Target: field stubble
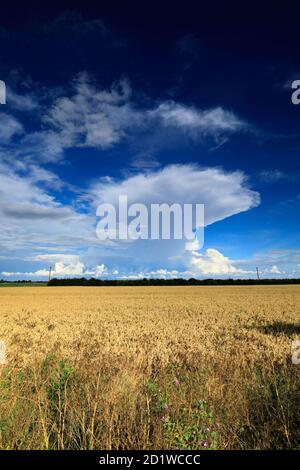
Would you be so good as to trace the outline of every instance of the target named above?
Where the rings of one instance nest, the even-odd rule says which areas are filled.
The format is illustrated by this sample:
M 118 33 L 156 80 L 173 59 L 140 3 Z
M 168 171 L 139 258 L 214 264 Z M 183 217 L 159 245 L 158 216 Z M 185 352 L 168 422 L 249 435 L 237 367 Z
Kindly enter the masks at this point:
M 0 292 L 0 339 L 6 343 L 7 361 L 0 368 L 0 449 L 231 449 L 300 448 L 300 422 L 299 399 L 300 366 L 291 363 L 291 342 L 300 337 L 299 326 L 300 286 L 248 286 L 190 287 L 91 287 L 3 288 Z

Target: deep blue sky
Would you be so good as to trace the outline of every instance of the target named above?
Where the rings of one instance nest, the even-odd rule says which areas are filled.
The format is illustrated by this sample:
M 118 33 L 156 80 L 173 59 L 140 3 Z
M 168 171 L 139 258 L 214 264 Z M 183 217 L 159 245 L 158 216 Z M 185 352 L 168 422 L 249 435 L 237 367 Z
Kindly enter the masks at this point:
M 3 227 L 0 238 L 0 278 L 45 278 L 50 263 L 56 275 L 253 277 L 257 264 L 264 276 L 300 276 L 299 214 L 300 213 L 300 106 L 291 104 L 291 81 L 300 79 L 299 59 L 299 7 L 292 5 L 269 6 L 264 10 L 261 5 L 238 8 L 223 1 L 208 7 L 201 2 L 183 2 L 181 6 L 166 2 L 163 7 L 149 3 L 138 6 L 134 2 L 110 3 L 98 6 L 60 2 L 59 6 L 24 3 L 17 6 L 0 6 L 0 79 L 7 84 L 7 104 L 0 106 L 0 213 Z M 186 196 L 187 200 L 208 205 L 208 219 L 213 221 L 206 229 L 204 248 L 186 253 L 183 244 L 153 246 L 139 243 L 104 247 L 95 237 L 96 203 L 111 198 L 112 191 L 130 190 L 132 201 L 150 203 L 152 196 L 145 196 L 144 185 L 169 203 Z

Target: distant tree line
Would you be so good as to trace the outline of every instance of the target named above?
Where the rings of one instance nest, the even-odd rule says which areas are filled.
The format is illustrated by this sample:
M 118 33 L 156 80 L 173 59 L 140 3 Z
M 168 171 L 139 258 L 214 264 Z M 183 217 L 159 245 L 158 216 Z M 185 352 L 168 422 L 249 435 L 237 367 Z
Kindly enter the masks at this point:
M 0 279 L 0 285 L 3 284 L 13 285 L 16 284 L 38 284 L 45 285 L 46 283 L 45 281 L 41 281 L 23 280 L 8 280 Z
M 300 278 L 286 279 L 288 278 L 280 279 L 207 279 L 201 280 L 192 278 L 188 279 L 179 278 L 173 279 L 151 279 L 147 278 L 134 280 L 110 280 L 90 278 L 91 279 L 81 278 L 70 278 L 58 279 L 54 278 L 48 282 L 48 286 L 186 286 L 190 285 L 195 286 L 220 285 L 268 285 L 291 284 L 300 284 Z

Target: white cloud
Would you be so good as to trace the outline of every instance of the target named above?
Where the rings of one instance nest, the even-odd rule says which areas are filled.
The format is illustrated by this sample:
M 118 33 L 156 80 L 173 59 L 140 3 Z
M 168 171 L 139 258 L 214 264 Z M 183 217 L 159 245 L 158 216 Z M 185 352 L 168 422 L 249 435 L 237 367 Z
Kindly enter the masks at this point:
M 219 251 L 213 248 L 209 248 L 203 254 L 196 252 L 192 252 L 191 265 L 195 269 L 195 274 L 202 274 L 207 275 L 211 274 L 216 275 L 226 275 L 253 274 L 253 271 L 243 270 L 245 269 L 236 268 L 231 260 L 225 256 Z
M 81 75 L 74 83 L 75 93 L 70 97 L 59 97 L 44 116 L 44 121 L 53 131 L 57 132 L 62 146 L 65 148 L 72 147 L 91 147 L 103 149 L 107 148 L 118 142 L 125 134 L 126 129 L 138 124 L 139 113 L 133 110 L 129 100 L 131 93 L 130 85 L 124 80 L 114 84 L 110 90 L 99 90 L 90 83 L 86 75 Z
M 101 276 L 106 272 L 106 268 L 104 264 L 100 264 L 102 265 L 98 265 L 94 271 L 94 275 L 97 277 L 100 277 Z
M 247 187 L 247 178 L 241 171 L 229 172 L 216 168 L 201 168 L 195 165 L 169 165 L 161 170 L 133 175 L 122 181 L 115 181 L 111 179 L 105 179 L 93 185 L 91 189 L 91 196 L 95 205 L 103 202 L 117 204 L 119 195 L 126 195 L 129 203 L 142 203 L 146 205 L 153 203 L 181 203 L 196 203 L 205 205 L 205 224 L 209 225 L 228 217 L 248 210 L 257 206 L 260 201 L 259 194 Z
M 164 278 L 171 277 L 177 277 L 179 273 L 178 270 L 172 270 L 170 271 L 167 269 L 160 268 L 160 269 L 153 271 L 149 271 L 151 272 L 147 273 L 146 272 L 147 276 L 151 276 L 160 278 L 160 277 Z
M 73 264 L 77 262 L 79 258 L 77 254 L 49 253 L 51 254 L 47 253 L 46 254 L 42 254 L 36 255 L 30 258 L 31 261 L 35 261 L 48 262 L 52 263 L 53 262 L 71 263 Z
M 14 150 L 16 157 L 20 158 L 24 157 L 30 161 L 35 161 L 44 163 L 51 162 L 55 162 L 63 159 L 64 149 L 70 145 L 70 141 L 65 141 L 64 136 L 58 132 L 50 129 L 47 129 L 26 134 L 22 140 L 21 144 Z
M 273 265 L 270 270 L 269 272 L 273 274 L 282 274 L 282 273 L 279 268 L 275 265 Z
M 127 81 L 122 80 L 115 84 L 108 90 L 99 90 L 91 82 L 86 74 L 82 74 L 74 83 L 75 93 L 70 97 L 59 97 L 44 117 L 44 122 L 59 134 L 61 143 L 65 147 L 77 146 L 82 147 L 93 147 L 103 149 L 107 148 L 117 143 L 133 130 L 138 131 L 154 125 L 163 125 L 187 132 L 191 135 L 212 136 L 216 139 L 244 129 L 248 126 L 231 112 L 219 107 L 207 110 L 203 110 L 173 102 L 162 102 L 156 108 L 144 109 L 138 106 L 132 99 L 131 89 Z
M 23 175 L 4 164 L 0 164 L 0 215 L 1 221 L 0 244 L 0 250 L 4 252 L 8 251 L 25 250 L 30 254 L 35 246 L 44 245 L 62 246 L 65 248 L 71 246 L 96 243 L 93 226 L 95 218 L 87 214 L 76 211 L 72 206 L 60 203 L 48 192 L 36 183 L 37 175 Z
M 239 131 L 247 128 L 247 124 L 238 118 L 235 114 L 220 107 L 206 110 L 199 109 L 171 101 L 169 102 L 162 103 L 155 109 L 149 112 L 152 116 L 160 118 L 165 126 L 173 127 L 180 129 L 193 135 L 212 136 L 218 138 L 224 135 Z
M 28 165 L 28 177 L 32 183 L 42 183 L 53 190 L 58 190 L 62 189 L 63 186 L 66 186 L 62 180 L 54 173 L 38 165 Z
M 78 261 L 78 262 L 66 264 L 62 262 L 56 262 L 54 266 L 54 268 L 52 274 L 53 277 L 58 276 L 58 277 L 73 276 L 81 276 L 84 274 L 85 268 L 84 264 L 82 262 Z M 44 270 L 37 271 L 36 275 L 41 275 L 41 272 L 45 271 L 46 270 Z M 46 275 L 48 274 L 43 274 Z
M 38 103 L 35 97 L 31 95 L 27 94 L 19 94 L 14 91 L 9 87 L 7 89 L 7 104 L 13 108 L 19 111 L 31 111 L 35 110 L 38 106 Z
M 128 199 L 128 205 L 135 203 L 141 203 L 149 207 L 153 203 L 165 203 L 169 204 L 180 203 L 204 204 L 205 210 L 205 222 L 206 226 L 231 216 L 248 210 L 257 206 L 260 200 L 259 194 L 247 187 L 247 180 L 244 174 L 240 172 L 226 172 L 222 169 L 210 168 L 201 168 L 195 165 L 171 165 L 159 170 L 132 175 L 121 181 L 105 178 L 91 187 L 90 192 L 90 198 L 96 208 L 101 203 L 110 203 L 118 207 L 118 197 L 126 195 Z M 199 250 L 199 244 L 197 240 L 186 244 L 184 240 L 174 240 L 139 240 L 132 242 L 116 240 L 114 246 L 115 253 L 119 249 L 119 261 L 124 263 L 128 262 L 136 267 L 136 272 L 141 272 L 141 267 L 149 266 L 159 270 L 159 265 L 163 262 L 166 269 L 171 271 L 179 265 L 184 268 L 189 264 L 190 256 L 188 252 Z
M 0 114 L 0 141 L 2 145 L 9 143 L 14 136 L 24 134 L 19 145 L 11 146 L 10 150 L 16 158 L 39 162 L 54 162 L 63 159 L 65 149 L 87 147 L 102 150 L 107 149 L 134 135 L 139 137 L 141 147 L 133 161 L 138 165 L 157 165 L 153 154 L 151 159 L 142 156 L 142 149 L 145 155 L 145 142 L 151 147 L 163 146 L 165 142 L 181 133 L 190 137 L 213 138 L 218 145 L 224 142 L 231 134 L 248 128 L 247 124 L 232 112 L 219 107 L 208 109 L 203 109 L 172 101 L 163 101 L 154 106 L 142 106 L 134 96 L 127 80 L 120 80 L 107 89 L 100 88 L 87 74 L 80 73 L 67 90 L 50 90 L 42 96 L 40 105 L 34 95 L 21 95 L 9 89 L 10 107 L 19 111 L 33 111 L 37 109 L 36 117 L 40 125 L 34 132 L 24 132 L 23 125 L 13 117 L 6 114 Z M 160 137 L 162 127 L 176 131 L 170 135 L 164 131 L 164 136 Z
M 259 267 L 259 271 L 265 274 L 286 274 L 291 273 L 291 269 L 295 269 L 300 260 L 300 249 L 273 249 L 268 251 L 255 253 L 248 259 L 237 260 L 237 263 L 243 265 L 247 264 L 253 268 Z
M 8 144 L 11 140 L 14 137 L 22 134 L 24 130 L 22 124 L 16 119 L 12 116 L 8 114 L 0 112 L 0 141 L 2 145 L 4 144 Z
M 26 168 L 15 169 L 4 164 L 0 164 L 0 215 L 1 219 L 0 250 L 13 256 L 18 256 L 31 265 L 26 271 L 34 276 L 46 276 L 50 265 L 54 266 L 54 273 L 68 275 L 102 275 L 105 269 L 101 263 L 96 269 L 95 259 L 99 259 L 106 265 L 112 265 L 115 271 L 127 265 L 136 272 L 152 272 L 151 276 L 184 271 L 189 264 L 190 257 L 184 240 L 140 240 L 130 243 L 117 242 L 103 245 L 96 237 L 96 206 L 101 202 L 115 203 L 119 194 L 127 194 L 129 203 L 140 202 L 148 205 L 152 203 L 205 203 L 206 226 L 259 205 L 259 195 L 247 187 L 246 177 L 240 172 L 226 172 L 220 169 L 203 169 L 193 165 L 171 165 L 157 171 L 136 174 L 118 182 L 108 177 L 91 187 L 87 199 L 81 201 L 83 213 L 76 209 L 76 200 L 70 205 L 60 203 L 48 188 L 62 184 L 53 174 L 39 167 L 29 165 L 26 172 Z M 197 240 L 188 247 L 191 253 L 199 248 Z M 42 269 L 32 270 L 33 263 L 43 263 Z M 5 273 L 14 271 L 1 268 Z M 165 268 L 166 272 L 158 271 Z M 163 262 L 164 268 L 159 268 Z
M 185 277 L 186 273 L 187 272 L 181 273 L 177 270 L 170 270 L 163 268 L 159 268 L 161 269 L 147 271 L 147 270 L 135 273 L 125 274 L 119 276 L 120 279 L 126 279 L 130 280 L 139 279 L 144 279 L 144 278 L 148 279 L 152 278 L 159 279 L 168 279 L 177 278 L 181 276 Z
M 84 263 L 80 261 L 78 261 L 71 263 L 66 263 L 59 261 L 54 264 L 51 273 L 51 277 L 63 278 L 66 277 L 101 277 L 106 271 L 104 264 L 99 265 L 92 269 L 87 269 Z M 30 277 L 39 278 L 48 278 L 49 274 L 49 268 L 38 269 L 38 270 L 31 272 L 9 272 L 3 271 L 1 274 L 6 277 L 14 277 L 18 276 L 24 278 Z

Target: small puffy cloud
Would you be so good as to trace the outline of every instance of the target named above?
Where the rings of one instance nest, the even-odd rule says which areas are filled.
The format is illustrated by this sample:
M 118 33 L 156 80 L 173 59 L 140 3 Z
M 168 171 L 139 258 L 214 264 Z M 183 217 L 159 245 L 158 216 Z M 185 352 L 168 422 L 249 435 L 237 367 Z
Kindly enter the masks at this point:
M 96 267 L 94 271 L 92 271 L 94 276 L 99 277 L 106 273 L 106 268 L 104 264 L 101 264 L 97 266 Z
M 160 269 L 147 271 L 147 270 L 135 273 L 123 274 L 118 277 L 121 279 L 127 279 L 131 280 L 138 279 L 151 279 L 149 278 L 156 279 L 169 279 L 181 277 L 186 277 L 187 272 L 180 272 L 177 270 L 171 270 L 164 268 L 158 268 Z
M 197 252 L 193 252 L 191 260 L 191 265 L 195 270 L 195 274 L 214 275 L 231 275 L 248 274 L 253 273 L 253 271 L 249 271 L 238 268 L 234 266 L 233 262 L 219 251 L 213 248 L 209 248 L 202 254 Z
M 55 276 L 61 277 L 70 276 L 80 276 L 84 274 L 85 268 L 84 264 L 82 262 L 78 261 L 79 262 L 66 264 L 62 262 L 57 262 L 55 263 L 52 275 Z
M 282 273 L 279 268 L 275 265 L 273 265 L 269 271 L 270 273 L 275 274 L 282 274 Z
M 57 261 L 52 268 L 51 273 L 52 278 L 54 277 L 58 278 L 73 277 L 101 277 L 106 271 L 104 264 L 99 265 L 92 269 L 87 269 L 84 263 L 78 260 L 74 260 L 73 262 L 67 262 Z M 1 274 L 6 277 L 11 277 L 32 278 L 48 278 L 49 272 L 50 267 L 40 269 L 30 272 L 2 272 Z M 64 259 L 66 259 L 66 255 L 63 255 Z

